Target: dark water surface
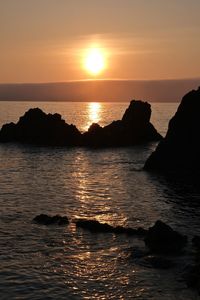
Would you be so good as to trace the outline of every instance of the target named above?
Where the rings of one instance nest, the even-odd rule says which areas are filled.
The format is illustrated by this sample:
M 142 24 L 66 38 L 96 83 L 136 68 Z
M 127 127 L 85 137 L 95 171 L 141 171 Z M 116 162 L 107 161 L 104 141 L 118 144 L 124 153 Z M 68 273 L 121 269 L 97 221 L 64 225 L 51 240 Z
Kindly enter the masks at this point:
M 79 217 L 91 218 L 114 225 L 120 225 L 134 227 L 149 227 L 159 218 L 186 235 L 200 234 L 200 214 L 199 205 L 200 189 L 191 182 L 183 182 L 178 178 L 174 179 L 141 171 L 143 164 L 156 145 L 151 143 L 137 147 L 94 150 L 75 148 L 68 149 L 32 147 L 6 144 L 0 146 L 0 201 L 1 205 L 0 228 L 0 299 L 157 299 L 185 299 L 198 299 L 197 294 L 186 288 L 182 275 L 186 266 L 192 259 L 189 246 L 183 256 L 170 258 L 176 265 L 170 270 L 154 269 L 148 261 L 130 257 L 130 254 L 144 249 L 143 241 L 137 238 L 111 234 L 93 234 L 75 227 L 73 220 Z M 69 123 L 75 123 L 82 130 L 95 119 L 104 125 L 114 119 L 120 118 L 127 104 L 96 104 L 91 108 L 91 104 L 49 103 L 34 104 L 26 103 L 6 103 L 0 102 L 0 122 L 16 120 L 28 107 L 39 106 L 50 112 L 61 112 Z M 175 111 L 178 104 L 153 104 L 153 122 L 162 135 L 166 130 L 168 121 Z M 64 227 L 47 227 L 34 224 L 30 221 L 40 213 L 68 215 L 71 225 Z

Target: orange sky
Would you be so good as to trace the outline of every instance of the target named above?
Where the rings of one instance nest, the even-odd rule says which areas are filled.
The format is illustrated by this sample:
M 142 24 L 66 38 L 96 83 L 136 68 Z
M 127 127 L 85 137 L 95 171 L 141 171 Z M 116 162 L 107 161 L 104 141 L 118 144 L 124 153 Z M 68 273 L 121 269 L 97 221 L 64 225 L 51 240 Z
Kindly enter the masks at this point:
M 0 83 L 29 82 L 55 82 L 73 80 L 91 79 L 95 78 L 102 79 L 149 79 L 191 78 L 200 77 L 200 20 L 199 16 L 200 6 L 200 0 L 150 0 L 38 0 L 6 0 L 0 2 L 0 39 L 1 43 L 0 52 Z M 94 76 L 86 71 L 83 66 L 83 56 L 85 50 L 95 44 L 102 48 L 106 56 L 106 68 L 101 74 Z

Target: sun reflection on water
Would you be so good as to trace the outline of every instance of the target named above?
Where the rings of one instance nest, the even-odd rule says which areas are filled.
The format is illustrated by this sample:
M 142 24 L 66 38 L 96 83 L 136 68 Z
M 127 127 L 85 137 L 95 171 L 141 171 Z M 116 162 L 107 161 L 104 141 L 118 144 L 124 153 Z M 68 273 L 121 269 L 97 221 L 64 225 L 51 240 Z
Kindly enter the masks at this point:
M 96 123 L 100 122 L 101 119 L 102 107 L 101 103 L 95 102 L 90 102 L 92 103 L 88 103 L 88 108 L 87 106 L 88 114 L 88 121 L 86 130 L 87 128 L 88 130 L 88 128 L 92 123 Z

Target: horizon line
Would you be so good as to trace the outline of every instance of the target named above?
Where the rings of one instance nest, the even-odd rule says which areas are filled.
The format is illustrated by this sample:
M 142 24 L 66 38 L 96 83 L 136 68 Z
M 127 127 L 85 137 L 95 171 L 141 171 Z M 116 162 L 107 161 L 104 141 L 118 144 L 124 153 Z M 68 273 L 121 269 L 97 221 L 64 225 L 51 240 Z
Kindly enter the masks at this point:
M 0 85 L 30 85 L 51 84 L 55 84 L 74 83 L 80 82 L 101 81 L 123 81 L 146 82 L 151 82 L 176 81 L 185 81 L 200 80 L 200 77 L 192 77 L 188 78 L 175 78 L 157 79 L 127 79 L 113 78 L 95 79 L 80 79 L 76 80 L 58 81 L 53 81 L 35 82 L 0 82 Z

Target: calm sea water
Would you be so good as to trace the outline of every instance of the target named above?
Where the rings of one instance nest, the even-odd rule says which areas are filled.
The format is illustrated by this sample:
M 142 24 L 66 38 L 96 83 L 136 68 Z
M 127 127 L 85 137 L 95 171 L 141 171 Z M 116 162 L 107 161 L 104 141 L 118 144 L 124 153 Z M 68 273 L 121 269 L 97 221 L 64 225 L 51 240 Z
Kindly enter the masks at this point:
M 181 232 L 189 235 L 200 234 L 199 190 L 189 182 L 183 185 L 179 178 L 175 180 L 142 171 L 142 167 L 146 159 L 155 147 L 155 142 L 140 146 L 125 148 L 93 150 L 78 148 L 72 149 L 9 145 L 0 145 L 0 203 L 1 207 L 0 226 L 0 299 L 138 299 L 166 299 L 198 299 L 196 293 L 187 289 L 182 276 L 183 270 L 192 258 L 188 249 L 183 256 L 169 258 L 177 262 L 174 268 L 167 270 L 160 270 L 152 268 L 148 261 L 130 258 L 131 253 L 145 247 L 141 239 L 109 234 L 93 234 L 74 227 L 74 218 L 83 217 L 94 219 L 114 225 L 136 227 L 140 226 L 147 227 L 151 225 L 159 218 Z M 129 103 L 62 103 L 0 102 L 0 125 L 6 122 L 15 121 L 30 107 L 39 107 L 48 112 L 59 112 L 67 122 L 76 124 L 82 132 L 93 122 L 98 122 L 103 125 L 121 117 Z M 169 120 L 176 110 L 178 104 L 154 104 L 152 106 L 152 122 L 161 134 L 165 134 Z M 47 227 L 31 223 L 33 217 L 41 213 L 67 215 L 72 223 L 66 227 Z

